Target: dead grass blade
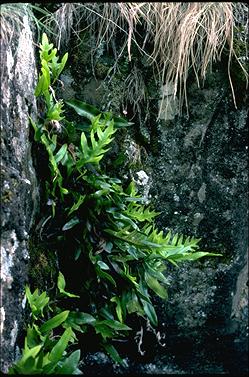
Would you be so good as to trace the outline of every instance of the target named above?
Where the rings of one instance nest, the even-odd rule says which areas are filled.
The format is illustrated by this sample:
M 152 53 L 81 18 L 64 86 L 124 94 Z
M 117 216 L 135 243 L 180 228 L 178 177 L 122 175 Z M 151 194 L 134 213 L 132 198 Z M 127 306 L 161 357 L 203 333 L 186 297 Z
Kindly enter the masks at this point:
M 158 73 L 159 80 L 162 86 L 168 83 L 174 86 L 174 96 L 179 98 L 179 110 L 182 110 L 183 104 L 187 104 L 187 83 L 190 71 L 194 72 L 198 87 L 203 84 L 208 71 L 212 69 L 212 64 L 220 60 L 223 52 L 226 51 L 228 56 L 228 75 L 235 107 L 236 102 L 231 75 L 231 64 L 234 58 L 241 68 L 248 84 L 248 74 L 241 58 L 235 51 L 234 40 L 235 33 L 248 22 L 248 9 L 246 3 L 210 2 L 192 2 L 185 3 L 181 2 L 121 3 L 62 3 L 58 10 L 45 18 L 44 25 L 56 35 L 58 49 L 69 42 L 72 31 L 79 39 L 80 28 L 84 25 L 84 30 L 88 29 L 93 38 L 95 45 L 91 46 L 92 61 L 95 54 L 104 42 L 108 49 L 110 45 L 115 53 L 115 44 L 119 46 L 119 51 L 123 51 L 127 48 L 129 60 L 132 61 L 132 44 L 135 44 L 142 56 L 146 56 L 149 62 Z M 3 34 L 10 35 L 14 27 L 11 20 L 3 25 Z M 142 44 L 138 42 L 138 25 L 143 32 Z M 13 9 L 12 18 L 15 23 L 19 22 L 18 14 Z M 12 9 L 12 4 L 5 4 L 1 15 L 5 9 Z M 127 91 L 135 90 L 136 86 L 127 85 Z M 133 78 L 140 80 L 139 76 L 133 73 Z M 247 45 L 246 37 L 243 44 Z M 123 34 L 126 38 L 119 38 Z M 138 81 L 137 87 L 141 86 Z M 120 55 L 116 54 L 119 60 Z M 132 78 L 128 77 L 127 82 Z M 116 61 L 114 71 L 117 65 Z

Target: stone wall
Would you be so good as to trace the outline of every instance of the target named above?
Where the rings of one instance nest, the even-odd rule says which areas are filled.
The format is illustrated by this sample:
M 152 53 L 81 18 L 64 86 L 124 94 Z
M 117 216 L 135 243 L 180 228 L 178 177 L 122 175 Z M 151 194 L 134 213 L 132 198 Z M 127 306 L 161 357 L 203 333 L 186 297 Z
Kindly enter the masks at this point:
M 204 89 L 198 89 L 193 83 L 189 88 L 189 117 L 176 117 L 174 121 L 162 123 L 158 132 L 159 144 L 157 162 L 151 155 L 152 177 L 152 193 L 161 212 L 160 224 L 166 228 L 171 228 L 176 232 L 202 237 L 201 247 L 206 250 L 216 250 L 224 255 L 220 258 L 210 259 L 192 264 L 187 263 L 178 269 L 168 271 L 172 279 L 169 299 L 162 312 L 162 320 L 165 324 L 165 333 L 170 338 L 169 342 L 181 361 L 185 357 L 185 368 L 187 364 L 187 353 L 181 343 L 193 349 L 193 355 L 203 353 L 202 368 L 212 353 L 213 363 L 221 364 L 230 371 L 246 368 L 246 346 L 248 338 L 247 316 L 248 294 L 248 278 L 246 278 L 248 245 L 248 114 L 245 103 L 235 110 L 225 75 L 217 69 L 208 78 Z
M 171 373 L 245 373 L 248 368 L 248 263 L 247 259 L 248 247 L 248 128 L 247 96 L 237 92 L 240 102 L 237 110 L 234 106 L 226 70 L 218 63 L 211 73 L 207 76 L 204 87 L 200 89 L 190 78 L 188 85 L 188 117 L 184 109 L 182 116 L 177 113 L 177 101 L 170 98 L 171 93 L 165 85 L 162 89 L 168 95 L 169 103 L 163 101 L 158 93 L 151 94 L 150 106 L 158 97 L 158 103 L 162 108 L 159 123 L 154 118 L 145 114 L 140 118 L 133 118 L 134 125 L 128 129 L 126 135 L 116 136 L 117 143 L 111 152 L 110 163 L 106 159 L 108 168 L 112 169 L 113 161 L 123 154 L 124 160 L 121 167 L 110 174 L 118 174 L 125 179 L 133 177 L 139 184 L 141 175 L 146 177 L 146 185 L 139 185 L 144 194 L 151 199 L 157 210 L 161 212 L 157 223 L 162 229 L 202 238 L 201 245 L 202 250 L 220 252 L 223 257 L 206 259 L 192 263 L 186 263 L 179 268 L 169 267 L 168 272 L 171 282 L 168 301 L 157 300 L 155 304 L 159 313 L 161 336 L 164 336 L 166 346 L 162 349 L 157 343 L 156 338 L 145 332 L 143 349 L 149 349 L 143 358 L 128 349 L 129 357 L 134 357 L 140 362 L 130 361 L 130 371 L 141 373 L 165 373 L 168 367 Z M 81 50 L 74 52 L 74 60 L 62 79 L 65 85 L 64 96 L 68 94 L 103 109 L 111 107 L 115 111 L 122 110 L 122 104 L 115 92 L 121 92 L 125 76 L 115 76 L 115 91 L 103 82 L 99 82 L 98 90 L 88 90 L 96 79 L 90 75 L 90 66 L 81 64 Z M 89 369 L 94 374 L 98 370 L 92 369 L 99 356 L 89 356 Z M 106 57 L 104 53 L 100 61 L 106 63 Z M 150 119 L 147 123 L 143 121 L 146 117 Z M 150 108 L 150 115 L 156 110 Z M 234 81 L 235 91 L 238 83 Z M 114 64 L 114 59 L 109 65 Z
M 19 332 L 23 327 L 25 305 L 24 296 L 24 287 L 27 280 L 27 265 L 29 257 L 28 248 L 29 233 L 34 221 L 34 216 L 38 206 L 38 192 L 35 172 L 32 163 L 29 135 L 30 126 L 29 115 L 35 119 L 36 109 L 36 102 L 33 94 L 37 75 L 32 33 L 28 16 L 22 15 L 16 26 L 9 29 L 12 35 L 7 34 L 9 19 L 1 20 L 1 27 L 6 27 L 6 33 L 1 41 L 1 371 L 6 372 L 19 353 L 16 343 Z
M 148 373 L 218 373 L 245 372 L 247 368 L 248 310 L 248 263 L 247 259 L 248 231 L 248 182 L 247 165 L 248 139 L 246 103 L 242 101 L 238 110 L 234 108 L 226 77 L 220 67 L 207 77 L 204 89 L 198 89 L 194 83 L 189 82 L 189 117 L 177 115 L 176 106 L 177 102 L 171 103 L 171 107 L 162 112 L 158 123 L 153 116 L 145 123 L 146 114 L 134 120 L 135 125 L 116 138 L 118 142 L 110 152 L 112 161 L 122 153 L 125 157 L 122 167 L 112 174 L 119 174 L 127 180 L 133 176 L 161 214 L 158 220 L 160 227 L 184 234 L 202 237 L 202 249 L 219 252 L 224 256 L 183 265 L 178 269 L 169 267 L 168 272 L 171 282 L 168 301 L 157 300 L 155 304 L 159 313 L 161 335 L 164 339 L 165 347 L 160 347 L 154 334 L 144 329 L 143 349 L 148 350 L 143 358 L 130 344 L 126 352 L 129 372 Z M 1 369 L 4 373 L 18 355 L 17 338 L 24 323 L 24 287 L 27 280 L 27 266 L 29 258 L 28 245 L 29 235 L 39 203 L 38 187 L 32 162 L 29 138 L 29 115 L 35 118 L 36 108 L 34 93 L 36 74 L 33 40 L 28 17 L 21 19 L 21 29 L 12 35 L 11 42 L 1 45 L 1 90 L 2 94 L 1 109 L 1 203 L 2 207 L 1 220 L 2 231 L 1 239 Z M 62 78 L 64 82 L 64 98 L 69 99 L 73 96 L 83 101 L 90 102 L 103 109 L 110 107 L 116 110 L 121 109 L 123 104 L 119 96 L 125 76 L 116 78 L 114 89 L 106 85 L 99 90 L 100 81 L 91 76 L 91 65 L 83 64 L 78 51 L 73 54 L 76 64 L 70 61 Z M 86 372 L 88 364 L 93 376 L 100 367 L 99 376 L 108 370 L 102 367 L 110 362 L 90 355 L 82 361 Z M 155 92 L 150 104 L 157 99 L 164 106 L 161 94 Z M 110 66 L 114 63 L 114 57 L 107 61 Z M 111 374 L 115 369 L 112 364 L 108 368 Z

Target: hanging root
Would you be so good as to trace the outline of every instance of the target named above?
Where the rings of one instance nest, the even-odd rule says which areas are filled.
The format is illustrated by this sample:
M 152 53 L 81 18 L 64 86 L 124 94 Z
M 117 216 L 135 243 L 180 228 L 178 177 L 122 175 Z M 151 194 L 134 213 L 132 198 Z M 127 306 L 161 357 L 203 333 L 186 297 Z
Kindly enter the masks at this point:
M 161 335 L 159 331 L 157 333 L 156 331 L 150 324 L 149 320 L 147 320 L 147 326 L 146 330 L 152 332 L 156 337 L 159 345 L 163 347 L 167 346 L 166 345 L 166 343 L 161 343 L 163 342 L 161 340 L 165 339 L 165 334 Z
M 140 331 L 137 332 L 135 338 L 134 338 L 138 346 L 138 351 L 143 357 L 144 355 L 146 352 L 147 351 L 142 351 L 141 347 L 143 342 L 143 328 L 142 325 Z

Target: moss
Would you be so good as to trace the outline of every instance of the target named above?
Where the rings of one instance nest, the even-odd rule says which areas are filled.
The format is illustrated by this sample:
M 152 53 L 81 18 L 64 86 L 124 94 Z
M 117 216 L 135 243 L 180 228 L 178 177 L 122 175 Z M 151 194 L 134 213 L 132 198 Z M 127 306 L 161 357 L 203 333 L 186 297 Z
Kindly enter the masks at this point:
M 29 251 L 30 255 L 29 266 L 29 279 L 30 283 L 33 288 L 37 288 L 42 291 L 47 290 L 53 288 L 58 272 L 58 268 L 57 257 L 54 251 L 48 249 L 45 243 L 38 240 L 38 235 L 33 235 L 29 240 Z
M 240 61 L 241 64 L 246 71 L 247 73 L 249 70 L 249 64 L 247 46 L 246 37 L 247 39 L 247 34 L 246 25 L 242 25 L 236 29 L 233 42 L 234 53 Z M 236 78 L 245 83 L 246 83 L 246 78 L 244 73 L 240 65 L 237 60 L 234 59 L 232 63 L 232 68 L 231 66 L 232 71 L 236 77 Z
M 13 192 L 12 192 L 8 190 L 7 190 L 5 191 L 4 191 L 1 197 L 1 202 L 3 203 L 7 203 L 11 201 L 13 197 Z
M 102 63 L 98 61 L 95 66 L 95 73 L 97 78 L 104 79 L 108 73 L 108 72 L 110 68 L 106 63 Z

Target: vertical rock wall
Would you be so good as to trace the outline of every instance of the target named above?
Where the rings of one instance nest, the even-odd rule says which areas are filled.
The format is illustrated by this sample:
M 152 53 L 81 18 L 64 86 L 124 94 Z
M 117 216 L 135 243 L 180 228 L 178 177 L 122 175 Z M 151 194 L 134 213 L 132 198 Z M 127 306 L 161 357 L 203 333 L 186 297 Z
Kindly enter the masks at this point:
M 1 40 L 1 306 L 1 371 L 6 372 L 17 355 L 16 342 L 19 330 L 22 329 L 25 303 L 24 298 L 24 287 L 27 280 L 28 245 L 29 233 L 34 220 L 34 216 L 38 203 L 38 193 L 35 173 L 32 163 L 29 136 L 30 125 L 29 120 L 29 115 L 35 118 L 36 108 L 34 93 L 36 78 L 36 71 L 33 38 L 28 16 L 24 15 L 18 21 L 18 27 L 14 28 L 12 23 L 11 31 L 12 36 L 6 34 Z M 8 19 L 1 21 L 6 24 L 0 26 L 8 28 Z
M 157 198 L 155 205 L 161 210 L 160 225 L 180 233 L 193 235 L 202 238 L 201 247 L 205 250 L 220 252 L 223 256 L 219 258 L 209 258 L 193 263 L 186 263 L 178 269 L 169 269 L 168 273 L 173 280 L 169 291 L 169 300 L 163 304 L 158 302 L 162 324 L 161 331 L 166 334 L 168 348 L 174 354 L 179 365 L 190 373 L 197 371 L 204 373 L 245 373 L 248 368 L 248 264 L 247 260 L 248 246 L 248 116 L 246 97 L 235 110 L 225 73 L 217 69 L 208 75 L 204 88 L 199 90 L 195 84 L 189 84 L 189 117 L 177 117 L 173 120 L 163 120 L 157 130 L 158 143 L 157 156 L 150 156 L 150 164 L 152 183 L 151 193 L 153 198 Z
M 248 183 L 248 106 L 245 91 L 239 89 L 239 82 L 234 79 L 234 84 L 240 104 L 236 110 L 233 103 L 226 70 L 220 63 L 206 79 L 205 86 L 200 90 L 191 78 L 188 84 L 189 116 L 177 114 L 177 102 L 172 99 L 172 91 L 170 85 L 165 85 L 162 89 L 169 102 L 163 101 L 160 94 L 155 90 L 152 96 L 151 105 L 154 98 L 159 98 L 159 104 L 162 108 L 160 121 L 141 122 L 138 118 L 133 119 L 134 126 L 129 128 L 125 137 L 116 135 L 118 145 L 113 149 L 108 170 L 112 169 L 113 162 L 123 155 L 127 157 L 122 164 L 119 173 L 123 178 L 130 174 L 139 183 L 141 176 L 147 177 L 143 192 L 151 197 L 154 204 L 161 213 L 158 221 L 160 228 L 171 229 L 175 232 L 202 238 L 201 249 L 223 253 L 221 258 L 208 258 L 192 263 L 186 263 L 178 269 L 170 266 L 167 271 L 172 283 L 169 290 L 169 300 L 165 302 L 158 299 L 155 303 L 159 313 L 160 333 L 165 336 L 166 348 L 157 347 L 155 338 L 151 340 L 150 336 L 142 347 L 147 348 L 147 365 L 144 357 L 134 363 L 132 371 L 165 373 L 164 366 L 169 366 L 171 360 L 176 367 L 172 372 L 178 374 L 182 369 L 187 373 L 236 373 L 240 375 L 248 370 Z M 71 66 L 62 78 L 65 85 L 64 93 L 90 103 L 100 108 L 107 109 L 111 101 L 111 108 L 118 112 L 122 107 L 122 102 L 116 94 L 122 92 L 126 73 L 115 77 L 115 91 L 99 82 L 96 90 L 96 79 L 92 77 L 90 63 L 82 65 L 82 51 L 78 48 Z M 116 63 L 104 54 L 95 65 L 109 68 Z M 101 79 L 96 68 L 97 79 Z M 145 77 L 146 66 L 142 71 Z

